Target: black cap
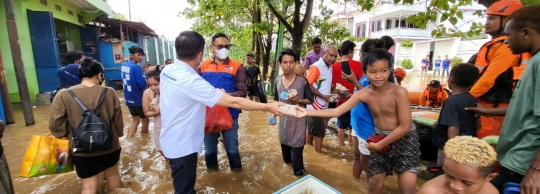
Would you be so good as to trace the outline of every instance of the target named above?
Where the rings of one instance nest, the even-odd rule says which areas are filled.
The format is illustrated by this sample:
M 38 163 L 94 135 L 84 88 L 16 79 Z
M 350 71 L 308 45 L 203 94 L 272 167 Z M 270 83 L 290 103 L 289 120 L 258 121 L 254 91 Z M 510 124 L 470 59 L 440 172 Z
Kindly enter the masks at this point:
M 441 81 L 436 80 L 432 80 L 429 84 L 430 87 L 434 87 L 437 88 L 441 87 L 440 82 Z

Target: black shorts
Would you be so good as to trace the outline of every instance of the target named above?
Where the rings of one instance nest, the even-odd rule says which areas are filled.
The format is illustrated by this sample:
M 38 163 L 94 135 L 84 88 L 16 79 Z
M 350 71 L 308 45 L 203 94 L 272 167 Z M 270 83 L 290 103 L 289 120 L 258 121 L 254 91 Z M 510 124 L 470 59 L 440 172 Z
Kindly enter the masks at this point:
M 129 111 L 132 116 L 136 116 L 142 118 L 146 118 L 146 117 L 143 110 L 142 106 L 128 106 Z
M 92 177 L 112 167 L 118 163 L 120 158 L 121 149 L 108 154 L 97 156 L 88 157 L 72 156 L 72 161 L 75 167 L 76 172 L 78 177 L 82 179 Z
M 347 112 L 337 118 L 337 122 L 336 124 L 338 128 L 343 129 L 351 129 L 351 116 L 350 111 Z
M 259 93 L 259 89 L 258 85 L 254 85 L 252 86 L 247 86 L 247 92 L 248 96 L 257 96 L 258 98 Z
M 308 116 L 306 120 L 307 121 L 308 135 L 312 136 L 323 137 L 325 136 L 325 133 L 326 127 L 324 123 L 324 118 L 320 117 L 310 117 Z

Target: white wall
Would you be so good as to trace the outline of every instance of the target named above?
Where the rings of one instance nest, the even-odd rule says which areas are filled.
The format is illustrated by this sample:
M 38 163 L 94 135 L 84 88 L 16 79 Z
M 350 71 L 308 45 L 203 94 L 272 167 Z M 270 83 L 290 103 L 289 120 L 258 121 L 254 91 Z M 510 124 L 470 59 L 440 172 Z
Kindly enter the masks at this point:
M 401 47 L 399 43 L 396 43 L 395 57 L 396 63 L 399 59 L 401 61 L 404 59 L 413 59 L 413 47 Z
M 430 42 L 415 42 L 413 46 L 413 55 L 412 53 L 413 70 L 421 70 L 421 61 L 425 56 L 429 54 L 430 50 Z
M 478 40 L 470 40 L 460 41 L 458 47 L 457 51 L 455 56 L 461 57 L 465 63 L 466 62 L 467 62 L 470 57 L 479 51 L 480 48 L 484 43 L 489 41 L 489 39 L 482 39 Z M 449 56 L 452 57 L 454 56 Z
M 435 41 L 434 51 L 433 60 L 437 59 L 438 56 L 441 56 L 441 60 L 445 58 L 445 55 L 447 55 L 451 58 L 456 55 L 458 51 L 458 47 L 460 40 L 461 39 L 455 38 L 451 39 L 449 39 L 437 41 Z

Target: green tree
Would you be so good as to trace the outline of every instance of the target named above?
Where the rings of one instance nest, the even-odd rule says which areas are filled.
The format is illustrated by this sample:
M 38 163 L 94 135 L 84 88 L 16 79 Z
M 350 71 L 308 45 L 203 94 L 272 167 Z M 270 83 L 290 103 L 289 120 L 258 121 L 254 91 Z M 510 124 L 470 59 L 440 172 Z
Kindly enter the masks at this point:
M 449 21 L 452 26 L 448 27 L 441 24 L 437 26 L 437 29 L 433 30 L 431 34 L 434 37 L 452 36 L 467 37 L 471 37 L 478 36 L 485 29 L 482 23 L 473 22 L 469 31 L 463 32 L 458 30 L 456 26 L 457 22 L 464 19 L 463 12 L 458 9 L 459 7 L 471 5 L 475 2 L 488 7 L 498 0 L 495 0 L 442 0 L 432 0 L 427 2 L 426 11 L 412 15 L 407 18 L 407 23 L 413 23 L 424 30 L 430 22 L 436 23 L 440 16 L 440 22 Z M 357 0 L 357 4 L 364 10 L 371 10 L 375 5 L 375 0 Z M 419 2 L 412 0 L 393 0 L 393 4 L 406 4 L 411 5 Z M 526 6 L 540 3 L 540 0 L 520 0 Z M 481 16 L 485 14 L 485 10 L 477 10 L 473 15 Z
M 302 48 L 302 57 L 311 49 L 310 45 L 311 41 L 314 37 L 318 37 L 322 39 L 325 44 L 333 45 L 339 47 L 342 41 L 349 39 L 355 39 L 347 28 L 339 25 L 338 21 L 329 21 L 331 16 L 328 15 L 324 16 L 315 16 L 312 20 L 307 32 L 305 34 L 304 41 L 306 46 Z
M 127 20 L 126 16 L 120 13 L 113 12 L 112 18 L 120 20 Z
M 280 1 L 266 0 L 265 2 L 268 7 L 273 14 L 279 21 L 283 23 L 285 28 L 290 35 L 292 39 L 292 49 L 299 53 L 301 53 L 302 42 L 304 35 L 308 29 L 311 20 L 314 0 L 284 0 Z M 288 11 L 290 6 L 292 9 L 292 13 L 286 11 L 283 13 L 275 7 L 284 6 Z
M 263 66 L 263 75 L 268 71 L 269 59 L 271 48 L 271 39 L 273 32 L 273 27 L 274 19 L 262 3 L 258 0 L 247 1 L 239 0 L 230 0 L 226 1 L 220 0 L 187 0 L 192 5 L 180 13 L 180 15 L 189 19 L 193 19 L 197 22 L 190 28 L 200 33 L 210 41 L 209 37 L 219 32 L 223 32 L 229 37 L 230 41 L 234 46 L 231 49 L 231 58 L 243 62 L 247 53 L 255 53 L 256 59 L 255 63 L 259 65 L 262 58 Z

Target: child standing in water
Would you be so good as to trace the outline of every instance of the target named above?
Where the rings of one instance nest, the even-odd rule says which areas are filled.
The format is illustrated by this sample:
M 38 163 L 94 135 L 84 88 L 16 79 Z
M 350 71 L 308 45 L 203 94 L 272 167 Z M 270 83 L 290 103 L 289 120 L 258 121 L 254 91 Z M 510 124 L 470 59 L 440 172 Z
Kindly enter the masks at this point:
M 304 107 L 308 104 L 311 104 L 313 100 L 313 95 L 311 92 L 310 86 L 306 78 L 294 72 L 297 61 L 299 61 L 299 57 L 295 51 L 291 49 L 284 49 L 278 59 L 278 61 L 283 71 L 283 74 L 278 76 L 275 81 L 274 94 L 274 100 L 287 104 L 296 105 Z M 299 118 L 288 116 L 281 116 L 278 121 L 279 129 L 279 138 L 281 146 L 283 159 L 285 163 L 292 163 L 293 173 L 296 176 L 301 176 L 305 174 L 303 159 L 303 152 L 306 139 L 306 118 Z M 281 96 L 282 93 L 286 93 L 293 89 L 297 91 L 297 96 L 287 96 L 284 100 Z
M 372 113 L 375 126 L 374 132 L 368 139 L 368 143 L 367 147 L 371 153 L 368 168 L 366 172 L 368 176 L 369 187 L 369 193 L 381 193 L 384 185 L 385 176 L 392 175 L 394 170 L 398 175 L 398 181 L 400 193 L 407 194 L 411 194 L 416 192 L 416 181 L 417 175 L 421 170 L 419 156 L 420 158 L 419 141 L 418 136 L 412 124 L 412 119 L 410 107 L 410 103 L 407 90 L 388 81 L 392 68 L 390 55 L 387 51 L 380 49 L 374 49 L 366 54 L 362 61 L 362 65 L 363 72 L 369 80 L 372 85 L 365 87 L 356 93 L 346 102 L 336 109 L 320 110 L 307 110 L 301 107 L 297 107 L 299 117 L 309 116 L 322 117 L 336 117 L 350 110 L 360 102 L 364 102 Z M 360 85 L 356 80 L 354 85 Z
M 144 91 L 142 100 L 143 106 L 143 110 L 146 117 L 154 117 L 153 138 L 156 148 L 162 156 L 164 156 L 161 150 L 160 141 L 159 143 L 159 138 L 161 131 L 162 126 L 161 121 L 159 102 L 160 91 L 159 87 L 160 79 L 160 75 L 162 67 L 161 66 L 157 66 L 146 73 L 147 82 L 149 88 Z M 168 162 L 167 163 L 167 168 L 170 168 Z

